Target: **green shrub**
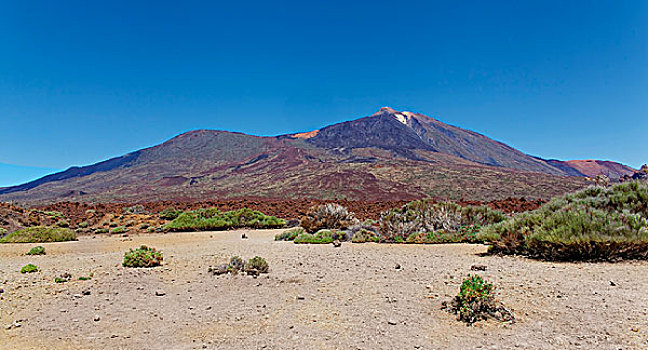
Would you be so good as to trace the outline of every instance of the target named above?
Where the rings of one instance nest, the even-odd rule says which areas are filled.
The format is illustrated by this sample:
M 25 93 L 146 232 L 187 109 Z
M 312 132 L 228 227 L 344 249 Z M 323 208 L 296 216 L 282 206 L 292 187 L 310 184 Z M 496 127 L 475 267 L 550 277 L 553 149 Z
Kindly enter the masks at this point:
M 123 208 L 123 212 L 127 214 L 146 214 L 148 213 L 143 205 L 139 204 L 132 206 Z
M 432 200 L 421 200 L 408 203 L 402 207 L 383 212 L 379 221 L 381 241 L 391 242 L 402 241 L 408 238 L 411 243 L 436 243 L 459 242 L 479 242 L 477 232 L 481 226 L 497 223 L 505 220 L 506 216 L 502 213 L 484 206 L 467 206 L 463 207 L 455 203 L 449 202 L 436 203 Z
M 128 229 L 122 226 L 118 226 L 110 230 L 110 234 L 122 234 L 128 232 Z
M 46 211 L 42 213 L 52 218 L 61 219 L 65 219 L 65 215 L 62 213 L 58 211 Z
M 352 238 L 352 242 L 355 243 L 378 242 L 380 240 L 378 235 L 376 232 L 363 228 L 353 234 Z
M 41 246 L 37 246 L 32 248 L 25 254 L 28 255 L 46 255 L 45 248 Z
M 602 260 L 612 261 L 620 259 L 648 259 L 648 185 L 636 182 L 627 182 L 609 188 L 592 187 L 554 199 L 535 211 L 519 214 L 510 220 L 483 228 L 478 236 L 491 242 L 489 253 L 518 254 L 549 260 L 589 260 L 593 261 Z
M 269 266 L 265 259 L 259 256 L 255 256 L 255 257 L 250 259 L 245 265 L 244 270 L 247 274 L 252 275 L 257 275 L 261 273 L 268 273 L 269 269 Z
M 66 228 L 54 228 L 37 226 L 39 227 L 31 227 L 21 230 L 13 232 L 0 240 L 0 243 L 38 243 L 55 242 L 72 241 L 77 239 L 76 233 Z
M 495 288 L 492 284 L 485 281 L 479 276 L 475 275 L 469 275 L 468 278 L 464 279 L 460 287 L 459 293 L 453 300 L 450 307 L 444 302 L 444 307 L 448 310 L 457 314 L 459 320 L 472 324 L 477 321 L 491 317 L 503 321 L 513 321 L 514 318 L 512 313 L 501 305 L 495 300 L 494 293 Z
M 65 219 L 61 219 L 57 221 L 56 226 L 60 227 L 65 228 L 69 227 L 70 225 L 69 221 Z
M 275 234 L 274 240 L 277 241 L 292 241 L 296 238 L 301 234 L 305 233 L 304 229 L 300 227 L 297 227 L 290 229 L 276 235 Z
M 65 283 L 69 281 L 72 277 L 72 275 L 66 272 L 62 274 L 56 277 L 55 276 L 54 282 L 57 283 Z
M 25 273 L 31 273 L 36 272 L 38 271 L 38 267 L 36 265 L 30 264 L 28 264 L 21 268 L 20 272 L 24 274 Z
M 91 277 L 80 276 L 79 278 L 78 276 L 78 280 L 83 281 L 91 280 L 93 278 Z
M 280 228 L 285 225 L 285 221 L 273 216 L 269 216 L 257 211 L 246 208 L 225 212 L 221 212 L 216 208 L 209 208 L 207 209 L 200 209 L 182 213 L 176 219 L 165 225 L 165 230 L 178 231 L 194 231 L 217 230 L 223 230 L 233 228 Z
M 300 219 L 300 226 L 310 233 L 314 233 L 323 229 L 338 229 L 345 230 L 353 225 L 358 224 L 358 220 L 355 218 L 353 213 L 348 211 L 348 209 L 336 203 L 328 203 L 313 206 L 308 210 L 307 214 Z
M 125 253 L 124 258 L 122 265 L 125 267 L 133 267 L 137 268 L 146 267 L 152 267 L 161 265 L 163 258 L 162 253 L 154 248 L 143 245 L 136 249 L 131 249 Z
M 8 232 L 8 230 L 4 228 L 1 228 L 0 226 L 0 238 L 4 237 Z
M 301 244 L 325 244 L 332 243 L 336 239 L 334 231 L 328 230 L 318 230 L 315 234 L 303 233 L 298 236 L 294 241 L 294 243 Z
M 109 232 L 109 229 L 107 228 L 98 228 L 94 230 L 94 233 L 97 234 L 104 234 Z
M 86 221 L 82 221 L 84 222 L 80 222 L 77 226 L 80 228 L 87 228 L 89 225 L 90 224 Z
M 250 275 L 256 276 L 262 273 L 268 273 L 269 268 L 267 262 L 262 257 L 256 256 L 246 262 L 239 256 L 234 256 L 230 258 L 229 264 L 224 264 L 209 268 L 208 271 L 216 275 L 227 274 L 227 273 L 236 275 L 240 272 L 245 272 Z
M 177 210 L 172 207 L 170 207 L 163 210 L 158 214 L 161 219 L 168 220 L 172 220 L 176 219 L 179 215 L 183 213 L 183 211 L 181 210 Z

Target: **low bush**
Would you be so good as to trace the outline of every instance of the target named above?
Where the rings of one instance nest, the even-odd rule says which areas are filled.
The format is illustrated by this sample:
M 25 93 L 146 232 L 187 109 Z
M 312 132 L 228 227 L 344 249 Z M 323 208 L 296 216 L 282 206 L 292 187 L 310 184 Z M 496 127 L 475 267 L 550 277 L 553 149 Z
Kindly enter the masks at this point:
M 126 214 L 148 214 L 148 212 L 144 206 L 140 204 L 139 204 L 132 206 L 123 208 L 123 212 Z
M 247 274 L 256 276 L 262 273 L 268 273 L 269 269 L 269 266 L 265 259 L 259 256 L 256 256 L 247 261 L 244 267 L 244 270 Z
M 489 253 L 518 254 L 547 260 L 612 261 L 623 259 L 648 259 L 648 185 L 635 182 L 627 182 L 607 188 L 599 187 L 592 187 L 554 199 L 535 211 L 519 214 L 510 220 L 482 229 L 479 236 L 491 242 Z
M 45 248 L 41 246 L 37 246 L 32 248 L 25 254 L 28 255 L 46 255 Z
M 110 234 L 122 234 L 128 232 L 128 229 L 123 226 L 119 226 L 110 230 Z
M 170 207 L 165 209 L 158 213 L 158 215 L 161 219 L 168 220 L 172 220 L 176 219 L 179 215 L 183 213 L 183 211 L 181 210 L 177 210 L 172 207 Z
M 336 229 L 343 230 L 348 228 L 353 225 L 358 224 L 358 220 L 355 218 L 353 213 L 349 212 L 347 208 L 335 203 L 328 203 L 314 206 L 309 209 L 306 215 L 300 219 L 300 226 L 310 233 L 314 233 L 323 229 Z
M 72 275 L 66 272 L 54 278 L 55 283 L 65 283 L 69 281 L 72 277 Z
M 228 274 L 237 274 L 241 271 L 253 276 L 256 276 L 262 273 L 268 273 L 269 269 L 268 263 L 261 256 L 256 256 L 246 262 L 239 256 L 232 256 L 228 264 L 224 264 L 209 268 L 208 271 L 215 275 Z
M 285 231 L 276 235 L 275 234 L 274 240 L 277 241 L 292 241 L 296 238 L 301 234 L 305 233 L 304 229 L 300 227 L 296 227 Z
M 86 221 L 82 221 L 84 222 L 80 222 L 77 226 L 80 228 L 87 228 L 89 225 L 90 224 Z
M 352 242 L 355 243 L 380 242 L 380 239 L 378 235 L 377 232 L 362 228 L 354 233 L 352 237 Z
M 125 253 L 124 258 L 122 264 L 125 267 L 136 267 L 134 268 L 151 267 L 160 266 L 163 260 L 162 253 L 154 248 L 143 245 L 136 249 L 131 249 Z
M 57 221 L 56 226 L 64 228 L 68 228 L 70 225 L 69 221 L 66 219 L 61 219 Z
M 107 228 L 98 228 L 94 230 L 94 233 L 97 234 L 102 234 L 109 233 L 109 229 Z
M 378 242 L 379 240 L 378 230 L 374 226 L 375 222 L 372 220 L 367 220 L 362 223 L 353 225 L 346 230 L 347 237 L 353 242 L 357 243 L 374 242 Z
M 400 208 L 396 208 L 382 213 L 379 221 L 381 241 L 390 242 L 402 242 L 407 240 L 412 243 L 436 243 L 459 242 L 478 242 L 477 232 L 479 227 L 504 221 L 507 217 L 502 213 L 484 206 L 467 206 L 463 207 L 453 202 L 436 203 L 432 200 L 421 200 L 411 202 Z
M 182 213 L 176 219 L 165 225 L 165 229 L 173 231 L 194 231 L 217 230 L 222 230 L 234 228 L 253 228 L 257 229 L 266 228 L 280 228 L 285 226 L 285 220 L 266 215 L 258 211 L 247 208 L 225 212 L 221 212 L 216 208 L 209 208 L 207 209 L 200 209 Z
M 485 281 L 480 276 L 474 275 L 470 275 L 461 283 L 459 294 L 454 298 L 449 306 L 444 302 L 444 308 L 451 312 L 456 313 L 459 320 L 471 324 L 480 320 L 485 320 L 491 317 L 503 321 L 513 321 L 513 314 L 507 309 L 502 306 L 495 300 L 494 293 L 495 288 L 492 284 Z
M 0 238 L 4 237 L 8 232 L 8 230 L 4 228 L 1 228 L 0 226 Z
M 61 219 L 65 219 L 65 215 L 62 213 L 58 211 L 44 211 L 43 214 L 50 217 L 51 218 Z
M 340 240 L 341 241 L 346 240 L 346 232 L 342 231 L 334 230 L 328 230 L 324 229 L 316 232 L 315 234 L 305 233 L 300 234 L 297 238 L 294 239 L 294 243 L 301 244 L 326 244 L 331 243 L 336 240 Z
M 25 273 L 33 273 L 38 271 L 38 267 L 36 265 L 30 264 L 28 264 L 21 268 L 20 272 L 24 274 Z
M 58 242 L 78 240 L 77 239 L 76 233 L 66 228 L 57 228 L 37 226 L 38 227 L 30 227 L 22 230 L 16 231 L 0 239 L 0 243 L 35 243 Z

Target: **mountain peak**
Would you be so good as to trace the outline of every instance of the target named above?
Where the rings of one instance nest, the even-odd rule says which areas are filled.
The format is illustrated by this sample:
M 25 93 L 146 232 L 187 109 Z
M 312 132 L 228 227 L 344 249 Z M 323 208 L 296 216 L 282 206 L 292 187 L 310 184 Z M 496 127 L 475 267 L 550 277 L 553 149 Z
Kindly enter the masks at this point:
M 390 107 L 386 106 L 379 109 L 379 111 L 373 114 L 372 117 L 381 116 L 389 116 L 395 119 L 401 123 L 407 125 L 409 120 L 415 116 L 415 114 L 411 112 L 407 111 L 398 111 Z
M 385 106 L 383 107 L 382 107 L 375 113 L 372 115 L 374 116 L 386 114 L 394 114 L 399 112 L 390 107 L 386 106 Z

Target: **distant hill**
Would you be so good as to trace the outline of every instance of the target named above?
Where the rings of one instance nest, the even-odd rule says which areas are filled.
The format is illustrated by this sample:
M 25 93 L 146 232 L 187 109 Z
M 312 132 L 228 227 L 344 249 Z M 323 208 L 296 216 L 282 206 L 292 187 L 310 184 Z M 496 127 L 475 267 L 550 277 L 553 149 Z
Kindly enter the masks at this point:
M 22 185 L 0 189 L 0 200 L 25 202 L 78 201 L 109 201 L 198 200 L 242 197 L 283 199 L 296 198 L 380 200 L 411 199 L 424 197 L 461 198 L 479 200 L 488 200 L 514 196 L 525 196 L 529 198 L 546 198 L 586 186 L 585 176 L 620 174 L 632 169 L 614 162 L 599 162 L 590 167 L 589 161 L 549 161 L 526 154 L 478 133 L 447 124 L 421 114 L 397 111 L 386 107 L 371 116 L 332 125 L 311 132 L 270 137 L 261 137 L 223 131 L 199 130 L 184 133 L 164 143 L 89 166 L 72 168 Z

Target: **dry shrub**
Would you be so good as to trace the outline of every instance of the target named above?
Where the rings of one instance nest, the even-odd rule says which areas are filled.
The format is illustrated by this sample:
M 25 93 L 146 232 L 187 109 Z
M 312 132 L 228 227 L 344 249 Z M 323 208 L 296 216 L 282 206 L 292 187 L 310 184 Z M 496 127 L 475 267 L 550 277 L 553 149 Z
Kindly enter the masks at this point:
M 314 233 L 322 229 L 336 229 L 343 230 L 359 222 L 355 217 L 353 213 L 349 212 L 347 208 L 335 203 L 328 203 L 314 206 L 310 208 L 306 215 L 301 218 L 300 222 L 300 226 L 310 233 Z

